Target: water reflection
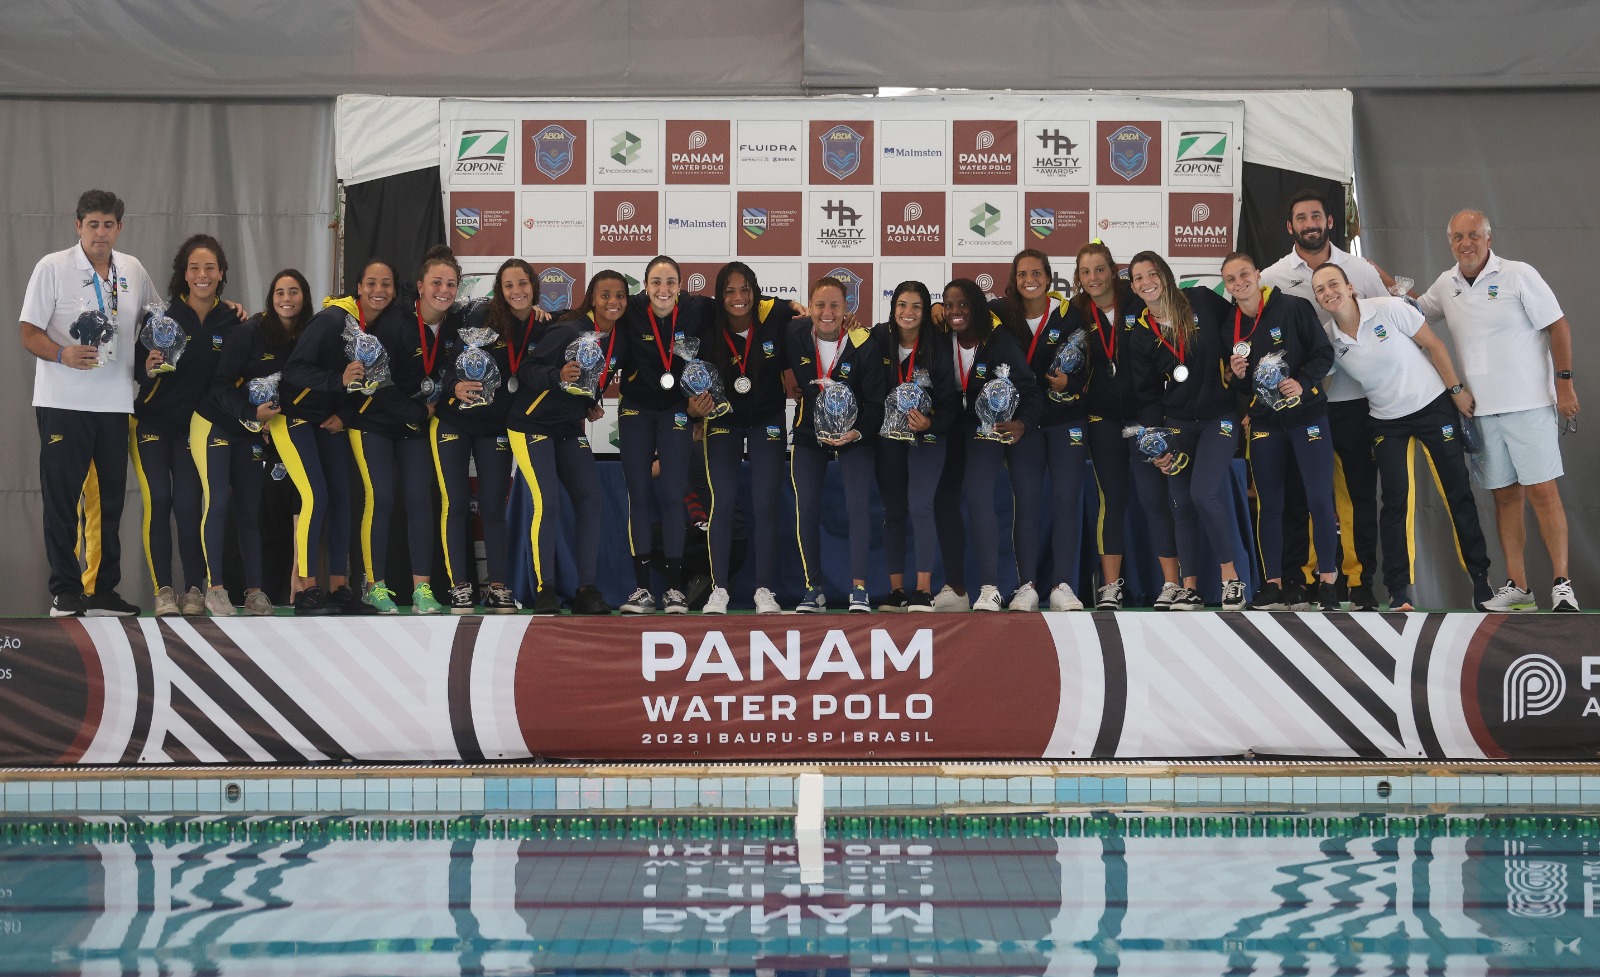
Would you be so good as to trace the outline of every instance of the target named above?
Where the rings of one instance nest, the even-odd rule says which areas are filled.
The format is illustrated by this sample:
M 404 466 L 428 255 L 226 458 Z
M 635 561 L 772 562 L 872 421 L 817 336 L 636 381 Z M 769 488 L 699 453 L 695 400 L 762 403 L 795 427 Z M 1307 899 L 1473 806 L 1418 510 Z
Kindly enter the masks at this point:
M 1142 975 L 1600 973 L 1600 933 L 1595 932 L 1600 839 L 1564 820 L 1537 831 L 1342 832 L 1338 823 L 1279 817 L 1257 836 L 1180 836 L 1132 818 L 1070 836 L 871 838 L 830 841 L 823 885 L 801 885 L 793 842 L 758 838 L 500 837 L 475 829 L 410 840 L 357 840 L 346 822 L 327 822 L 303 838 L 186 821 L 171 841 L 157 831 L 128 841 L 75 841 L 76 833 L 46 830 L 0 843 L 0 964 L 7 974 L 254 974 L 779 973 Z

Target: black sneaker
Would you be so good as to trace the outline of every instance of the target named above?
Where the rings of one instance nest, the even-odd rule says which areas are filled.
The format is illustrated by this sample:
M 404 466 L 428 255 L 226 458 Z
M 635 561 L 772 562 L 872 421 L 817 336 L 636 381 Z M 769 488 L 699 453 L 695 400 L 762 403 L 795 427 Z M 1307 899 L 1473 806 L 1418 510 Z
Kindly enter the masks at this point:
M 1487 573 L 1472 575 L 1473 591 L 1473 609 L 1480 611 L 1487 611 L 1486 604 L 1495 597 L 1494 591 L 1489 582 Z
M 903 609 L 907 612 L 933 612 L 933 601 L 931 593 L 921 590 L 914 590 L 906 599 Z
M 113 590 L 102 594 L 86 595 L 85 600 L 85 617 L 121 617 L 136 616 L 141 612 L 139 607 L 124 600 Z
M 354 616 L 375 615 L 380 613 L 378 608 L 362 600 L 361 596 L 347 585 L 341 585 L 330 594 L 328 600 L 335 613 Z
M 1397 585 L 1389 587 L 1389 611 L 1410 611 L 1415 609 L 1411 598 L 1409 585 Z
M 320 587 L 312 587 L 301 591 L 295 595 L 293 602 L 294 614 L 298 616 L 318 616 L 339 613 L 339 608 L 330 603 L 328 597 Z
M 50 617 L 82 617 L 86 615 L 87 609 L 87 603 L 84 596 L 81 592 L 58 594 L 53 598 L 50 610 Z
M 1372 587 L 1370 584 L 1362 584 L 1349 589 L 1349 599 L 1351 611 L 1378 611 L 1379 604 Z
M 460 615 L 467 615 L 472 614 L 475 608 L 473 586 L 469 581 L 452 586 L 448 592 L 448 606 L 451 614 Z
M 572 607 L 572 613 L 576 615 L 609 615 L 614 610 L 607 604 L 598 588 L 592 585 L 586 585 L 579 588 L 575 596 Z
M 908 604 L 907 592 L 902 588 L 896 588 L 883 598 L 877 608 L 878 612 L 902 612 L 907 610 Z
M 1338 596 L 1337 584 L 1333 582 L 1319 582 L 1317 589 L 1318 597 L 1318 609 L 1324 612 L 1341 610 L 1341 603 Z
M 1283 590 L 1280 586 L 1269 581 L 1262 584 L 1249 605 L 1249 609 L 1261 611 L 1279 611 L 1286 610 L 1287 606 L 1284 602 L 1284 595 Z
M 1179 594 L 1173 601 L 1170 610 L 1175 611 L 1199 611 L 1205 609 L 1205 601 L 1196 590 L 1189 588 L 1182 588 Z
M 562 606 L 559 594 L 551 588 L 541 588 L 538 592 L 530 612 L 536 616 L 556 616 L 561 612 Z
M 515 599 L 510 589 L 502 585 L 491 584 L 485 590 L 482 602 L 484 613 L 491 614 L 500 614 L 515 613 L 518 609 Z

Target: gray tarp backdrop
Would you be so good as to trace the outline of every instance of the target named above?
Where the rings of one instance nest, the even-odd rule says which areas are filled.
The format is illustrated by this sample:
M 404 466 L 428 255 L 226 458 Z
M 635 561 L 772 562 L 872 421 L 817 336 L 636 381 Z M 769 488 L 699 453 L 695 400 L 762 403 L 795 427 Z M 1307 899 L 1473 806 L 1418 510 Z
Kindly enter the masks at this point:
M 409 0 L 79 0 L 7 4 L 0 42 L 0 127 L 7 153 L 0 174 L 0 304 L 19 309 L 28 272 L 40 255 L 72 244 L 71 209 L 79 191 L 99 184 L 129 200 L 130 220 L 121 242 L 164 283 L 171 254 L 186 234 L 207 229 L 223 238 L 235 269 L 228 293 L 258 308 L 267 274 L 298 264 L 318 291 L 330 285 L 335 190 L 332 97 L 346 93 L 536 96 L 783 95 L 905 87 L 1142 89 L 1347 87 L 1356 91 L 1357 156 L 1366 252 L 1387 268 L 1427 283 L 1450 263 L 1442 229 L 1454 209 L 1480 205 L 1493 217 L 1498 251 L 1534 263 L 1555 288 L 1574 326 L 1579 396 L 1600 411 L 1600 346 L 1591 339 L 1579 243 L 1593 241 L 1600 218 L 1592 193 L 1600 102 L 1600 5 L 1577 0 L 1515 5 L 1483 0 L 1428 0 L 1400 5 L 1374 0 L 1084 0 L 745 0 L 610 0 L 436 4 Z M 32 365 L 15 345 L 0 374 L 7 426 L 0 430 L 0 522 L 8 531 L 0 558 L 0 614 L 40 613 L 46 603 L 37 499 L 37 440 L 30 406 Z M 1575 576 L 1583 599 L 1600 606 L 1600 522 L 1588 487 L 1600 479 L 1600 457 L 1585 447 L 1597 435 L 1585 429 L 1564 442 Z M 1419 592 L 1424 603 L 1462 606 L 1467 593 L 1439 509 L 1427 492 Z M 148 602 L 134 497 L 123 524 L 125 595 Z M 1547 591 L 1548 566 L 1539 554 L 1530 559 L 1537 590 Z M 1493 510 L 1484 496 L 1479 507 L 1489 528 Z

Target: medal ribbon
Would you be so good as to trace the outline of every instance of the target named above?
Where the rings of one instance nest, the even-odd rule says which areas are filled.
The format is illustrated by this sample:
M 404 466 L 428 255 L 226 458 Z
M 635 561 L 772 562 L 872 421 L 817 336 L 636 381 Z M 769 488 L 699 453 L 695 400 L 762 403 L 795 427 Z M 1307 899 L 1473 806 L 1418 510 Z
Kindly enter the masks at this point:
M 524 325 L 521 341 L 515 344 L 507 343 L 507 356 L 511 374 L 515 376 L 519 370 L 521 362 L 525 355 L 528 337 L 534 323 L 533 312 L 531 308 L 528 319 Z M 516 330 L 515 318 L 513 315 L 512 332 L 514 338 Z
M 610 337 L 606 351 L 605 365 L 599 377 L 597 388 L 598 399 L 602 397 L 607 385 L 607 381 L 612 362 L 612 354 L 616 340 L 617 328 L 615 324 L 610 331 Z M 594 321 L 593 313 L 591 311 L 589 318 Z M 654 316 L 652 311 L 652 321 Z
M 1034 333 L 1032 341 L 1029 346 L 1026 361 L 1031 365 L 1033 360 L 1033 356 L 1039 341 L 1040 336 L 1044 333 L 1052 312 L 1051 300 L 1047 296 L 1045 309 L 1038 328 Z
M 905 363 L 898 368 L 900 383 L 910 383 L 914 372 L 915 359 L 920 343 L 920 332 L 918 338 L 913 343 Z
M 962 348 L 960 342 L 957 340 L 952 343 L 954 349 L 955 369 L 959 377 L 964 399 L 969 383 L 969 375 L 971 367 L 963 367 L 962 358 Z M 975 367 L 976 361 L 977 346 L 973 350 L 973 364 Z
M 673 356 L 671 342 L 663 346 L 657 322 L 657 316 L 653 309 L 648 310 L 655 344 L 663 362 L 663 375 L 670 373 Z M 672 311 L 671 336 L 676 337 L 676 325 L 679 311 L 679 307 L 676 301 Z
M 816 364 L 817 376 L 819 380 L 831 374 L 837 366 L 842 355 L 842 348 L 845 337 L 842 328 L 839 337 L 835 342 L 834 358 L 829 368 L 825 371 L 822 364 L 821 347 L 821 342 L 814 332 L 813 337 L 816 351 Z
M 740 376 L 746 376 L 755 330 L 755 324 L 753 320 L 746 334 L 744 353 L 741 355 L 727 331 L 723 329 L 723 337 L 738 364 Z
M 1261 305 L 1255 317 L 1249 334 L 1241 337 L 1242 309 L 1236 304 L 1234 316 L 1234 344 L 1237 345 L 1241 340 L 1246 341 L 1251 340 L 1265 313 L 1267 304 L 1267 299 L 1264 293 Z
M 1110 312 L 1109 326 L 1102 328 L 1100 319 L 1101 313 L 1094 301 L 1085 294 L 1094 316 L 1098 337 L 1108 362 L 1115 364 L 1115 356 L 1116 336 L 1115 332 L 1116 316 L 1116 307 L 1114 297 Z
M 1155 335 L 1159 343 L 1176 357 L 1180 365 L 1185 365 L 1186 347 L 1181 330 L 1176 330 L 1178 345 L 1175 347 L 1166 340 L 1159 325 L 1150 318 L 1148 310 L 1140 316 Z
M 422 316 L 419 303 L 417 309 L 417 320 L 419 331 L 419 343 L 421 347 L 425 376 L 431 377 L 433 373 L 433 368 L 436 361 L 440 339 L 442 335 L 444 322 L 441 318 L 439 332 L 434 335 L 431 351 L 428 342 L 429 329 Z

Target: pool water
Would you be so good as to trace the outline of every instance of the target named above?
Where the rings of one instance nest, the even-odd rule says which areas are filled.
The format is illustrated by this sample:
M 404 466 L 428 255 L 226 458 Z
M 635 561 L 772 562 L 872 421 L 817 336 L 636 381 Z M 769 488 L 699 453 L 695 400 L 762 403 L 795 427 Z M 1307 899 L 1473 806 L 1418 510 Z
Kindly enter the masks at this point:
M 602 973 L 1183 975 L 1600 973 L 1600 818 L 1580 814 L 1132 813 L 832 816 L 827 821 L 822 884 L 802 884 L 792 818 L 777 815 L 161 817 L 91 816 L 0 819 L 0 970 L 6 974 L 261 975 Z

